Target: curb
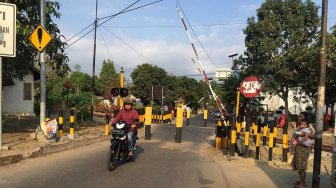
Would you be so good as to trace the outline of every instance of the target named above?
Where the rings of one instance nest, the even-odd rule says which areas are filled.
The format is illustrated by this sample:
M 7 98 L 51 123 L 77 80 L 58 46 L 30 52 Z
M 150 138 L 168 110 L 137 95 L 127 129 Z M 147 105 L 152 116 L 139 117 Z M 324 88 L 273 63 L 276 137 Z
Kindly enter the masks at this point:
M 6 156 L 0 157 L 0 166 L 5 166 L 14 163 L 16 163 L 22 160 L 39 157 L 48 155 L 49 154 L 60 152 L 68 150 L 77 148 L 79 147 L 101 142 L 107 139 L 105 135 L 98 135 L 100 136 L 89 138 L 82 138 L 78 140 L 73 140 L 62 143 L 58 143 L 47 145 L 34 149 L 29 150 L 26 154 L 19 153 Z

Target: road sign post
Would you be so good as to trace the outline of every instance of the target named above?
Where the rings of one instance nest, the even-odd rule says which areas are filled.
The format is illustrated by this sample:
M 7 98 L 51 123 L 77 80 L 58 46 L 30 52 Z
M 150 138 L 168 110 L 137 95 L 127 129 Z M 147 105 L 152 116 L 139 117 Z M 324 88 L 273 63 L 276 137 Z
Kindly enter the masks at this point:
M 2 57 L 15 57 L 16 55 L 16 4 L 0 3 L 0 21 L 1 19 L 0 26 L 0 87 L 0 140 L 0 149 L 2 149 Z

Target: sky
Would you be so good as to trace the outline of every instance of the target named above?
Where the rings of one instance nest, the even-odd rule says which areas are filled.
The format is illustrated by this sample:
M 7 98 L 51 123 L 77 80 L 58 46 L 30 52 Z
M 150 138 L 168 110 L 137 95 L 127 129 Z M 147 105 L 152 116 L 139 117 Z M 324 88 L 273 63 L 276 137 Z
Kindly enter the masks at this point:
M 183 26 L 176 8 L 177 0 L 163 0 L 161 2 L 116 16 L 100 26 L 97 31 L 95 74 L 98 75 L 101 69 L 103 61 L 109 59 L 113 61 L 117 72 L 123 67 L 127 78 L 137 65 L 149 63 L 165 69 L 167 73 L 177 76 L 187 76 L 200 79 L 199 73 L 191 58 L 196 59 L 187 34 Z M 256 10 L 265 1 L 259 0 L 178 0 L 186 17 L 191 25 L 188 29 L 206 73 L 210 76 L 214 76 L 216 68 L 231 69 L 233 59 L 227 56 L 236 53 L 241 56 L 245 50 L 243 29 L 247 27 L 246 22 L 247 18 L 256 15 Z M 94 36 L 93 31 L 73 44 L 80 36 L 93 29 L 93 25 L 79 35 L 75 35 L 94 22 L 96 0 L 59 0 L 62 17 L 54 20 L 70 46 L 66 48 L 66 52 L 69 57 L 69 67 L 73 68 L 75 64 L 81 65 L 81 70 L 92 76 L 93 64 L 93 50 Z M 119 12 L 137 0 L 98 0 L 98 25 L 107 19 L 102 18 Z M 336 23 L 336 1 L 332 0 L 329 2 L 328 17 L 328 29 Z M 134 8 L 156 1 L 154 0 L 141 0 L 130 8 Z M 322 1 L 313 0 L 320 6 Z M 193 34 L 193 30 L 197 37 Z

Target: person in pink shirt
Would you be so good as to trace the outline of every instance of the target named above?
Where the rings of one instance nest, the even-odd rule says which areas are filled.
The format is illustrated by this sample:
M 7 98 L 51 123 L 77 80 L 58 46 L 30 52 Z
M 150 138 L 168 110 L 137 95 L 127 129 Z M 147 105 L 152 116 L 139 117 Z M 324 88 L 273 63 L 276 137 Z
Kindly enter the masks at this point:
M 134 102 L 130 99 L 126 99 L 124 102 L 124 107 L 117 115 L 114 119 L 112 123 L 112 124 L 116 124 L 119 120 L 123 120 L 124 121 L 128 124 L 132 126 L 130 128 L 128 131 L 128 144 L 129 154 L 128 154 L 131 158 L 133 155 L 134 146 L 133 143 L 134 143 L 133 140 L 136 135 L 137 131 L 137 127 L 139 116 L 137 111 L 132 107 L 133 103 Z

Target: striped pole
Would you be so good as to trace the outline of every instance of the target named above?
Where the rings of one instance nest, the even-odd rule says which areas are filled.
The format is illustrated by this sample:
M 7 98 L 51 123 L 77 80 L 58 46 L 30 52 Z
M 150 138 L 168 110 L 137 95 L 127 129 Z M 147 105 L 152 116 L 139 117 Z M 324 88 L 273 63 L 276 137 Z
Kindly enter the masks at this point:
M 207 109 L 204 109 L 204 127 L 207 127 L 208 111 Z
M 263 146 L 266 146 L 266 142 L 267 138 L 266 140 L 267 136 L 268 128 L 268 124 L 265 124 L 263 128 Z
M 64 131 L 64 126 L 63 128 L 64 123 L 63 112 L 63 110 L 59 110 L 59 116 L 58 120 L 59 128 L 58 132 L 60 137 L 63 137 Z
M 75 120 L 74 115 L 74 111 L 72 108 L 70 111 L 70 136 L 74 137 L 73 136 L 74 134 L 74 124 Z
M 183 109 L 180 107 L 177 108 L 176 121 L 176 133 L 175 142 L 177 143 L 181 143 L 182 132 L 183 118 Z
M 196 49 L 192 39 L 190 35 L 186 25 L 183 18 L 182 14 L 180 10 L 181 7 L 177 5 L 176 7 L 181 19 L 182 23 L 190 41 L 192 47 L 194 51 L 196 57 L 200 66 L 202 72 L 202 76 L 203 76 L 205 82 L 208 86 L 214 99 L 216 102 L 217 108 L 219 109 L 222 119 L 224 116 L 222 110 L 223 109 L 227 115 L 228 114 L 224 106 L 221 102 L 217 95 L 216 94 L 213 90 L 211 85 L 208 79 L 208 78 L 207 74 L 206 74 L 203 66 Z M 177 3 L 179 4 L 178 1 Z
M 229 148 L 230 131 L 228 130 L 230 127 L 230 123 L 229 119 L 225 119 L 221 118 L 221 120 L 224 130 L 223 128 L 224 133 L 222 135 L 222 148 L 225 149 Z
M 106 122 L 105 127 L 105 135 L 108 136 L 109 132 L 109 124 L 110 118 L 107 114 L 105 117 Z
M 219 120 L 217 121 L 216 134 L 216 147 L 217 149 L 221 149 L 222 141 L 221 139 L 222 135 L 222 128 L 223 126 L 221 120 Z
M 152 107 L 146 107 L 145 110 L 145 140 L 150 140 L 151 136 L 150 137 L 151 132 L 151 128 L 152 116 Z
M 251 125 L 251 120 L 250 118 L 246 118 L 246 122 L 245 135 L 244 143 L 245 147 L 244 158 L 248 158 L 249 156 L 249 140 L 250 134 L 249 136 Z
M 231 119 L 231 139 L 230 150 L 230 154 L 231 156 L 235 156 L 235 152 L 236 136 L 236 116 L 233 116 Z
M 258 123 L 257 125 L 258 119 L 258 118 L 259 117 L 255 116 L 252 118 L 254 119 L 253 130 L 254 136 L 253 137 L 255 144 L 257 141 L 257 136 L 258 132 L 257 134 L 258 128 Z
M 257 159 L 257 161 L 260 157 L 260 151 L 261 135 L 261 120 L 262 119 L 258 118 L 257 127 L 256 143 L 256 154 L 255 159 Z
M 273 147 L 276 147 L 277 131 L 277 126 L 275 125 L 277 125 L 276 121 L 274 121 L 274 125 L 273 126 L 274 128 L 273 135 L 274 133 L 273 138 Z
M 287 156 L 288 150 L 288 123 L 289 125 L 288 117 L 286 117 L 286 122 L 284 127 L 283 128 L 283 142 L 282 146 L 283 150 L 282 155 L 283 153 L 283 158 L 282 162 L 287 162 L 288 160 Z
M 275 129 L 274 124 L 270 124 L 270 129 L 269 144 L 269 155 L 268 160 L 271 161 L 272 161 L 273 157 L 273 148 L 274 144 L 273 146 L 274 136 L 274 131 Z
M 187 117 L 186 122 L 186 126 L 189 126 L 190 122 L 189 123 L 191 115 L 191 112 L 188 107 L 187 112 Z
M 238 88 L 237 92 L 236 111 L 236 123 L 237 131 L 237 135 L 236 135 L 238 139 L 240 138 L 241 124 L 241 119 L 239 113 L 239 107 L 240 95 L 240 91 Z

